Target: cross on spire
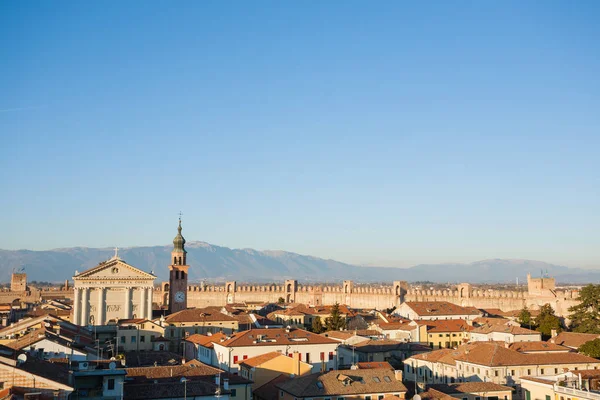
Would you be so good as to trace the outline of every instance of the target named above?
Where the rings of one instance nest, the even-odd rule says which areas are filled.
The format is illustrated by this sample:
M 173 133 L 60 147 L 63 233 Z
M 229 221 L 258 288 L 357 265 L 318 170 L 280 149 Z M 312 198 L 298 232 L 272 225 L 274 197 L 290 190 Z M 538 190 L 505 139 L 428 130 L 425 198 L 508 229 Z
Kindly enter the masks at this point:
M 179 221 L 181 221 L 181 218 L 183 214 L 180 210 L 179 215 Z

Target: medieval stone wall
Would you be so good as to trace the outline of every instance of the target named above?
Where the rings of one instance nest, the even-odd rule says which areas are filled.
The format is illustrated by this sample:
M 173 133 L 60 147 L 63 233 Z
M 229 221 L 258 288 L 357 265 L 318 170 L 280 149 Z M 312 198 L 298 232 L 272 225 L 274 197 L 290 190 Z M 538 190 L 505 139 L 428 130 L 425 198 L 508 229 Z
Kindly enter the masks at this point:
M 342 286 L 322 285 L 300 285 L 295 281 L 290 280 L 281 285 L 274 284 L 266 285 L 239 285 L 234 281 L 221 285 L 201 285 L 188 287 L 188 307 L 220 306 L 233 303 L 250 302 L 278 302 L 281 298 L 285 302 L 292 302 L 313 305 L 330 305 L 336 303 L 345 304 L 352 308 L 370 309 L 374 308 L 380 310 L 397 306 L 404 301 L 446 301 L 463 306 L 472 306 L 478 308 L 495 308 L 504 311 L 520 310 L 525 306 L 533 310 L 539 309 L 542 305 L 550 303 L 558 315 L 567 316 L 569 306 L 577 304 L 578 291 L 550 290 L 541 291 L 536 287 L 533 295 L 526 291 L 486 290 L 473 287 L 465 282 L 452 289 L 440 290 L 425 290 L 410 288 L 405 281 L 396 281 L 390 286 L 383 287 L 357 286 L 351 281 L 344 281 Z M 164 284 L 154 292 L 154 302 L 163 305 L 167 296 Z

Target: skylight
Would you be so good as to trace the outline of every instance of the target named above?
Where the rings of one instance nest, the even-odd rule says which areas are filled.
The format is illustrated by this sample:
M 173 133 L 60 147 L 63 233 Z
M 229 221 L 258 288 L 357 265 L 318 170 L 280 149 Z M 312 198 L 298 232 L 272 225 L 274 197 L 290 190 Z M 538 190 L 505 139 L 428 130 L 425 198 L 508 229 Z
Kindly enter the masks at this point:
M 391 382 L 391 380 L 389 376 L 385 376 L 383 377 L 384 381 L 389 382 L 387 383 Z

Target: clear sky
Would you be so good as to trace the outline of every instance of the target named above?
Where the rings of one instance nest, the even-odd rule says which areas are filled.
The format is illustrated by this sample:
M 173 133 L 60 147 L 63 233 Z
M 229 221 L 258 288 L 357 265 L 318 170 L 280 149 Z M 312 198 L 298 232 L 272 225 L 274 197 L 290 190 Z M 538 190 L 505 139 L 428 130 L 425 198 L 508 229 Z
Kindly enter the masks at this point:
M 168 244 L 176 232 L 177 213 L 183 211 L 185 238 L 231 247 L 280 249 L 356 263 L 397 266 L 446 261 L 466 262 L 489 258 L 527 258 L 575 266 L 600 267 L 600 1 L 445 1 L 311 1 L 69 2 L 0 2 L 0 249 L 45 249 L 76 246 L 121 246 Z

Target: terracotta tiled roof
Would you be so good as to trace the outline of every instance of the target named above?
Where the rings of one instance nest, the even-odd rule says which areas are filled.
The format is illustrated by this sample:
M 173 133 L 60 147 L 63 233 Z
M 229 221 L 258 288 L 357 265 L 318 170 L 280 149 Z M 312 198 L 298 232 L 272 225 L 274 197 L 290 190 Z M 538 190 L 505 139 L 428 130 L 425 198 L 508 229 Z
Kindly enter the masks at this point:
M 382 330 L 394 330 L 411 331 L 417 328 L 418 327 L 413 324 L 408 323 L 410 322 L 401 321 L 399 322 L 381 322 L 377 324 Z
M 168 316 L 164 319 L 167 323 L 188 322 L 220 322 L 237 321 L 237 319 L 223 313 L 205 309 L 199 308 L 189 309 L 179 311 Z
M 487 334 L 494 332 L 499 333 L 507 333 L 515 335 L 541 335 L 539 331 L 532 330 L 518 326 L 501 324 L 488 324 L 486 325 L 482 325 L 472 330 L 472 333 L 476 333 Z
M 384 361 L 382 362 L 358 362 L 356 366 L 360 369 L 378 369 L 382 368 L 387 369 L 394 369 L 389 363 L 389 362 Z
M 420 316 L 434 316 L 457 315 L 475 315 L 480 314 L 479 310 L 469 307 L 463 307 L 444 301 L 436 301 L 432 302 L 406 302 L 404 303 Z
M 274 359 L 278 357 L 287 357 L 278 352 L 269 352 L 253 357 L 238 362 L 238 364 L 243 365 L 250 367 L 254 367 L 259 366 L 266 362 Z
M 127 366 L 131 368 L 140 367 L 148 367 L 156 365 L 159 366 L 166 366 L 181 365 L 182 359 L 181 353 L 179 354 L 167 351 L 128 351 L 124 353 Z
M 493 342 L 473 342 L 451 350 L 439 350 L 426 354 L 421 354 L 413 356 L 412 358 L 431 361 L 437 361 L 453 365 L 458 361 L 487 366 L 504 366 L 569 364 L 598 364 L 600 361 L 577 353 L 532 353 L 528 354 L 522 353 L 506 348 L 505 345 Z
M 222 333 L 216 333 L 209 336 L 210 335 L 195 334 L 191 335 L 185 339 L 186 341 L 200 345 L 207 348 L 213 348 L 215 343 L 219 343 L 222 339 L 223 341 L 229 336 Z
M 300 329 L 293 328 L 288 331 L 283 328 L 271 328 L 269 329 L 254 329 L 231 334 L 229 339 L 219 343 L 225 347 L 252 346 L 293 345 L 335 344 L 339 342 L 329 338 Z
M 555 344 L 549 342 L 539 341 L 534 341 L 530 342 L 516 342 L 509 344 L 509 349 L 524 353 L 525 352 L 564 352 L 572 350 L 567 347 Z
M 441 320 L 427 321 L 427 331 L 432 333 L 443 332 L 462 332 L 469 331 L 473 328 L 464 320 L 460 319 L 451 319 L 449 320 Z
M 463 383 L 447 384 L 433 384 L 429 387 L 446 394 L 474 393 L 487 392 L 485 393 L 493 392 L 497 392 L 512 391 L 512 388 L 491 382 L 461 382 Z
M 356 352 L 366 353 L 381 352 L 400 350 L 414 351 L 415 350 L 425 350 L 429 351 L 431 349 L 429 347 L 421 345 L 417 343 L 408 343 L 400 342 L 395 340 L 387 339 L 381 339 L 377 340 L 370 340 L 358 343 L 352 346 Z
M 550 339 L 549 342 L 568 347 L 573 348 L 578 348 L 589 341 L 593 340 L 600 337 L 600 335 L 594 334 L 581 333 L 571 332 L 561 332 L 555 337 Z
M 394 371 L 385 369 L 362 369 L 364 370 L 331 371 L 324 373 L 318 373 L 300 377 L 276 385 L 282 390 L 298 398 L 332 396 L 343 395 L 389 393 L 405 393 L 407 390 L 401 381 L 396 380 Z

